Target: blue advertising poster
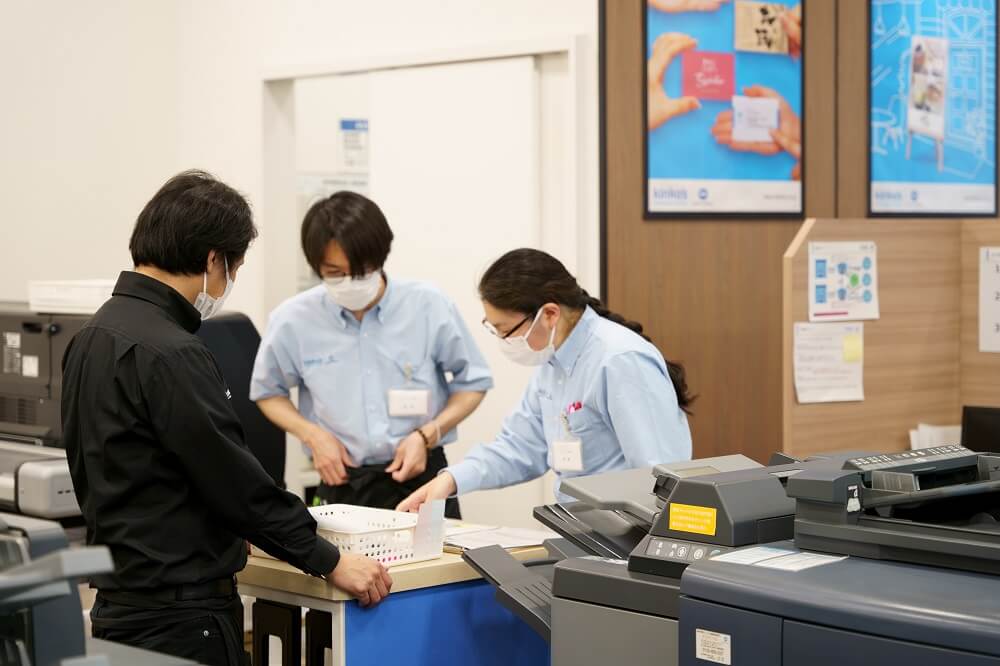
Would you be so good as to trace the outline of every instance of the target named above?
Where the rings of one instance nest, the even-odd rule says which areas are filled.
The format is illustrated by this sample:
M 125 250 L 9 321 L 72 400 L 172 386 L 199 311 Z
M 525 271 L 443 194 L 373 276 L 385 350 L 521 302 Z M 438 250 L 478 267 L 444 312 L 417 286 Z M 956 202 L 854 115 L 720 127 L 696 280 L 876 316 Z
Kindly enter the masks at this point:
M 645 14 L 646 114 L 646 212 L 650 216 L 713 214 L 779 214 L 798 215 L 802 213 L 802 9 L 799 0 L 648 0 Z
M 872 214 L 996 215 L 996 54 L 996 0 L 870 0 L 870 209 Z

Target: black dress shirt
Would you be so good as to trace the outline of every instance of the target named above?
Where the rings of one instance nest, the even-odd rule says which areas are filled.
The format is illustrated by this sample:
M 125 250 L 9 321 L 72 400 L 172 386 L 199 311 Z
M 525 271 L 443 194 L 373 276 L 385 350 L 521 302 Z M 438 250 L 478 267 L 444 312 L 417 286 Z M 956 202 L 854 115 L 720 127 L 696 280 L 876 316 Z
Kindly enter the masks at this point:
M 199 583 L 230 577 L 246 565 L 246 540 L 313 575 L 327 575 L 339 561 L 338 549 L 316 535 L 316 524 L 299 498 L 279 488 L 245 446 L 243 430 L 229 399 L 229 391 L 213 356 L 195 334 L 202 321 L 197 310 L 172 287 L 136 272 L 122 272 L 111 299 L 73 339 L 63 360 L 62 414 L 64 437 L 75 491 L 86 522 L 88 543 L 109 546 L 115 563 L 115 573 L 93 578 L 93 585 L 103 590 L 138 590 Z

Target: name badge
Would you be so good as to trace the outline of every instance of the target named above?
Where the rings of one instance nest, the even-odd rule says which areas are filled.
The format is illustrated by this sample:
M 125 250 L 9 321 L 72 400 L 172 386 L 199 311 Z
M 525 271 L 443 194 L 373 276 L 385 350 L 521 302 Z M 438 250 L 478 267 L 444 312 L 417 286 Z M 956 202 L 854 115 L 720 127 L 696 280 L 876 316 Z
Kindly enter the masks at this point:
M 388 391 L 389 416 L 394 417 L 427 416 L 429 412 L 430 395 L 428 390 L 408 389 L 397 389 Z
M 561 439 L 552 443 L 553 467 L 556 471 L 563 472 L 576 472 L 583 471 L 582 448 L 581 440 L 573 438 L 574 439 Z

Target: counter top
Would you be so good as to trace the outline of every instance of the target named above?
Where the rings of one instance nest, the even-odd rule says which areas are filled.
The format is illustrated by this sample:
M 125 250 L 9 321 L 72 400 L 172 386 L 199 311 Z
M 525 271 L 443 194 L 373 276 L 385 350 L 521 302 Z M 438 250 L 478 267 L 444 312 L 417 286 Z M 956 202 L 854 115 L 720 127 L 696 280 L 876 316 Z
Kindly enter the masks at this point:
M 242 585 L 278 590 L 297 595 L 335 602 L 348 600 L 352 597 L 325 580 L 306 574 L 289 564 L 269 558 L 252 555 L 248 560 L 246 568 L 238 574 L 238 583 Z M 479 575 L 462 559 L 461 555 L 445 552 L 441 558 L 389 568 L 389 572 L 393 580 L 393 593 L 479 579 Z M 548 552 L 543 546 L 515 549 L 511 551 L 512 556 L 521 561 L 548 557 Z

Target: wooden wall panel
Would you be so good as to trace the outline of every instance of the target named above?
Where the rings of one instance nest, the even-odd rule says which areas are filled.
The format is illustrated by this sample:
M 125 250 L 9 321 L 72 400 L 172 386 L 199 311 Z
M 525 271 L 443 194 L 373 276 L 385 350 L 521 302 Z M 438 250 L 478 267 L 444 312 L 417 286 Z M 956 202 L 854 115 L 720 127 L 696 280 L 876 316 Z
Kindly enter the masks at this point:
M 1000 407 L 1000 353 L 979 353 L 979 300 L 979 247 L 984 246 L 1000 246 L 1000 223 L 995 219 L 983 220 L 966 220 L 962 222 L 962 245 L 961 249 L 962 271 L 961 303 L 962 321 L 961 344 L 961 380 L 960 403 L 966 405 L 993 406 Z
M 909 449 L 908 431 L 921 422 L 943 425 L 959 423 L 959 343 L 962 308 L 958 298 L 962 285 L 960 220 L 858 220 L 818 220 L 808 222 L 785 255 L 784 376 L 785 451 L 794 455 L 806 455 L 826 451 L 856 449 L 891 451 Z M 808 243 L 812 241 L 875 241 L 877 245 L 880 319 L 864 322 L 864 402 L 826 404 L 797 404 L 793 387 L 792 334 L 794 322 L 808 322 Z
M 642 26 L 645 3 L 639 0 L 606 0 L 603 5 L 603 102 L 606 276 L 604 281 L 609 307 L 643 323 L 666 357 L 685 363 L 692 390 L 699 395 L 691 421 L 696 458 L 739 451 L 761 461 L 780 448 L 782 418 L 781 337 L 781 256 L 800 225 L 796 220 L 752 220 L 644 221 L 643 216 L 643 116 L 641 107 L 644 65 Z M 806 200 L 807 214 L 832 216 L 836 213 L 835 132 L 835 4 L 829 0 L 810 0 L 806 6 Z
M 867 203 L 868 189 L 868 41 L 868 0 L 836 0 L 836 20 L 838 40 L 835 56 L 837 89 L 836 97 L 837 155 L 837 216 L 846 219 L 867 217 L 868 211 Z

